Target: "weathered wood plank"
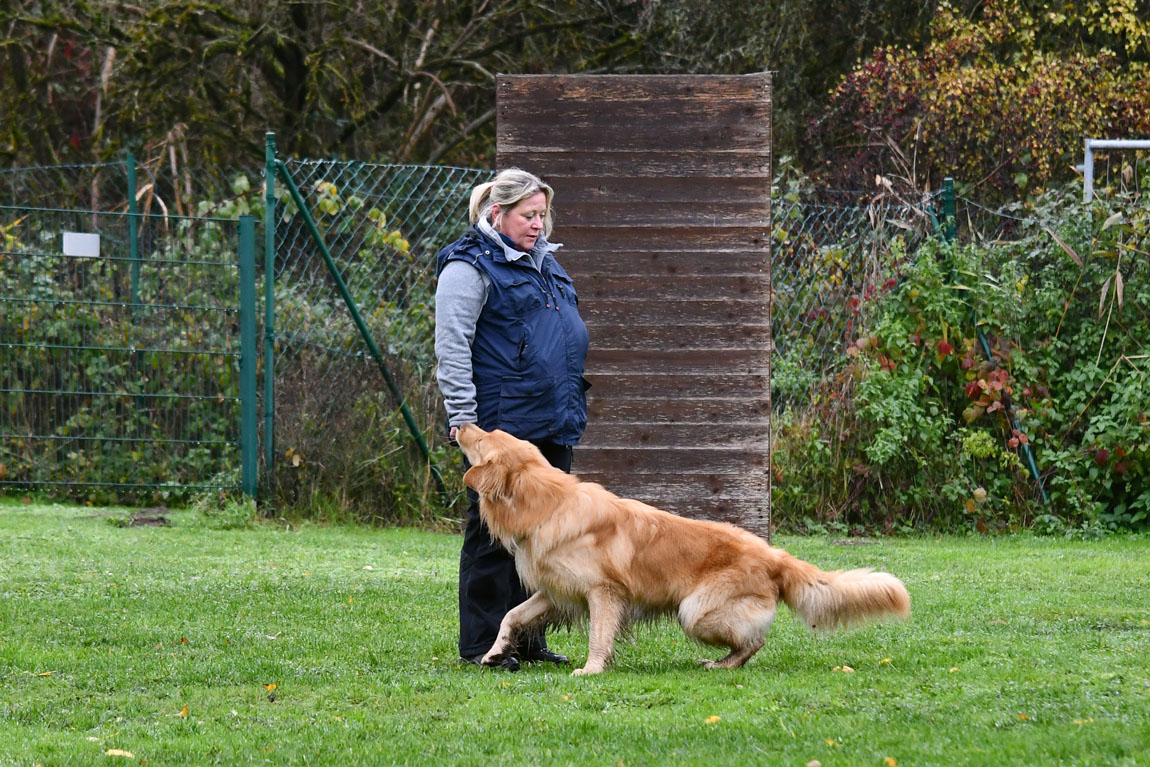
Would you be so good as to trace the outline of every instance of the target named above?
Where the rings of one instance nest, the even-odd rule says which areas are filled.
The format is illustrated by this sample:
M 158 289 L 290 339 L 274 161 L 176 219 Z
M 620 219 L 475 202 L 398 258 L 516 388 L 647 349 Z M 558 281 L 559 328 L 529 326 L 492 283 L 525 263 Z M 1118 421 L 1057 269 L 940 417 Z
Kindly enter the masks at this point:
M 593 119 L 579 116 L 557 115 L 549 119 L 544 115 L 531 115 L 531 122 L 520 124 L 500 123 L 497 132 L 497 140 L 510 151 L 530 149 L 564 148 L 574 145 L 587 145 L 593 141 L 607 142 L 611 149 L 616 152 L 692 149 L 702 152 L 726 152 L 757 148 L 768 134 L 764 124 L 759 120 L 754 128 L 731 116 L 732 109 L 716 109 L 712 120 L 676 120 L 674 104 L 661 105 L 655 117 L 662 124 L 659 131 L 636 131 L 637 111 L 604 107 Z
M 738 323 L 677 325 L 665 324 L 612 324 L 587 322 L 592 345 L 603 340 L 612 347 L 637 351 L 680 350 L 709 350 L 734 346 L 746 350 L 755 349 L 765 351 L 771 348 L 770 326 L 766 323 Z
M 727 251 L 749 252 L 759 250 L 767 254 L 770 244 L 770 221 L 764 221 L 762 226 L 725 226 L 718 222 L 711 226 L 686 227 L 678 226 L 613 226 L 610 219 L 593 224 L 556 224 L 555 241 L 564 243 L 568 257 L 574 251 L 604 251 L 609 252 L 684 251 L 702 254 L 720 254 Z
M 684 227 L 753 227 L 769 225 L 769 208 L 764 201 L 732 202 L 728 201 L 704 202 L 664 202 L 618 203 L 607 201 L 584 202 L 566 202 L 561 211 L 557 209 L 556 218 L 563 226 L 583 226 L 609 222 L 613 226 L 622 227 L 631 226 L 642 227 L 661 226 Z
M 637 324 L 663 323 L 681 325 L 703 325 L 721 322 L 746 322 L 761 323 L 767 321 L 767 309 L 763 301 L 757 298 L 714 300 L 680 299 L 675 300 L 638 298 L 622 300 L 589 297 L 580 295 L 580 313 L 589 326 L 605 325 L 622 319 Z
M 678 98 L 706 102 L 746 101 L 755 103 L 770 99 L 770 78 L 765 72 L 741 75 L 649 75 L 641 76 L 600 74 L 554 76 L 550 75 L 500 75 L 498 81 L 498 97 L 501 102 L 513 102 L 517 97 L 526 101 L 566 101 L 578 103 L 641 102 L 654 98 Z
M 626 299 L 700 300 L 761 299 L 765 303 L 770 286 L 769 277 L 765 274 L 741 274 L 737 275 L 701 275 L 633 276 L 599 275 L 584 276 L 575 287 L 581 301 L 585 298 L 621 300 Z
M 769 190 L 771 178 L 770 155 L 758 149 L 718 153 L 702 153 L 689 149 L 616 152 L 609 148 L 573 147 L 545 150 L 535 147 L 514 149 L 499 147 L 499 168 L 520 167 L 536 172 L 550 183 L 554 180 L 558 205 L 562 205 L 565 196 L 562 178 L 596 176 L 626 180 L 660 179 L 664 181 L 689 183 L 698 178 L 736 177 L 757 180 Z
M 750 447 L 687 447 L 683 448 L 651 447 L 620 448 L 588 446 L 580 446 L 581 463 L 589 471 L 601 471 L 624 472 L 636 474 L 664 474 L 669 473 L 710 475 L 741 474 L 760 472 L 765 474 L 767 463 L 767 452 L 764 444 L 761 449 Z
M 770 98 L 755 98 L 754 84 L 743 82 L 718 83 L 713 89 L 710 83 L 703 92 L 652 81 L 639 84 L 640 93 L 631 83 L 617 89 L 619 76 L 589 76 L 587 83 L 577 83 L 578 75 L 556 88 L 547 83 L 540 87 L 530 83 L 518 84 L 513 75 L 500 78 L 498 107 L 504 110 L 498 114 L 501 122 L 521 124 L 538 114 L 546 115 L 549 121 L 565 117 L 587 120 L 603 119 L 603 115 L 622 112 L 633 117 L 630 127 L 634 130 L 661 120 L 664 110 L 674 110 L 671 116 L 680 122 L 719 122 L 723 118 L 747 121 L 746 131 L 757 130 L 770 123 Z M 633 83 L 640 78 L 622 76 Z
M 743 398 L 716 397 L 710 398 L 686 398 L 671 400 L 664 398 L 610 398 L 593 396 L 593 388 L 588 397 L 589 421 L 656 423 L 686 423 L 721 429 L 724 424 L 747 422 L 765 422 L 769 415 L 769 409 L 765 395 Z
M 608 348 L 609 339 L 600 339 L 599 345 L 593 346 L 588 356 L 587 370 L 593 373 L 641 373 L 675 371 L 690 373 L 722 373 L 760 375 L 767 373 L 767 349 L 749 349 L 671 350 L 644 350 Z
M 556 189 L 555 209 L 560 215 L 572 204 L 655 205 L 688 203 L 711 206 L 721 203 L 747 204 L 751 203 L 770 204 L 770 186 L 762 177 L 716 176 L 685 179 L 678 175 L 653 178 L 621 178 L 605 175 L 563 176 L 551 173 L 546 180 Z
M 602 274 L 659 277 L 663 275 L 725 275 L 766 274 L 768 270 L 767 255 L 764 250 L 728 251 L 718 253 L 707 251 L 624 251 L 590 250 L 573 251 L 563 248 L 556 253 L 565 270 L 577 281 L 582 277 Z
M 604 419 L 595 419 L 590 421 L 581 441 L 582 445 L 598 448 L 616 448 L 649 447 L 654 448 L 723 447 L 766 450 L 766 421 L 752 422 L 743 421 L 724 424 L 679 424 L 627 423 Z
M 614 148 L 619 145 L 604 140 L 612 134 L 646 135 L 655 138 L 670 139 L 663 146 L 673 146 L 676 131 L 720 132 L 730 139 L 758 148 L 768 135 L 771 104 L 766 101 L 715 100 L 656 95 L 640 101 L 621 100 L 617 101 L 577 102 L 566 100 L 523 100 L 512 98 L 501 99 L 497 108 L 497 140 L 509 148 L 547 145 L 549 137 L 558 138 L 561 146 L 590 146 L 592 142 L 580 139 L 581 130 L 600 145 Z M 657 123 L 658 130 L 637 130 L 645 123 Z M 694 143 L 683 142 L 682 146 L 707 148 Z M 525 135 L 535 143 L 523 143 Z
M 659 400 L 684 398 L 765 397 L 770 380 L 764 375 L 749 375 L 724 372 L 710 373 L 691 373 L 667 371 L 639 374 L 622 374 L 618 373 L 598 374 L 590 372 L 586 375 L 592 386 L 591 396 L 603 399 L 633 398 Z

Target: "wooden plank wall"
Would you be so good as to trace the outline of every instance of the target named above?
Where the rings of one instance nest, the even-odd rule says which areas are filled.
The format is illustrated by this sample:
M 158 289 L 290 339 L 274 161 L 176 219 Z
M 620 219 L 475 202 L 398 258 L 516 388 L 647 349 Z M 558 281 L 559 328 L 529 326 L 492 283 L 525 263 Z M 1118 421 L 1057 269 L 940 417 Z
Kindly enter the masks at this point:
M 614 491 L 689 517 L 729 520 L 769 536 L 770 350 L 770 250 L 771 102 L 769 74 L 734 76 L 499 76 L 497 84 L 497 165 L 534 171 L 555 188 L 555 241 L 565 243 L 557 257 L 574 279 L 592 341 L 588 364 L 590 421 L 575 458 L 574 472 Z

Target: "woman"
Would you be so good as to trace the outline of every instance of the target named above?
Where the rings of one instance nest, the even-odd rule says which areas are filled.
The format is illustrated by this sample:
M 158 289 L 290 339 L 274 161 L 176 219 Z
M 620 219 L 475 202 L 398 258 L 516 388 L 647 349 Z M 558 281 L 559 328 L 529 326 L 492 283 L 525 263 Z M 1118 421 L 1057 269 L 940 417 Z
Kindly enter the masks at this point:
M 561 245 L 550 242 L 553 189 L 534 175 L 519 169 L 507 169 L 472 191 L 469 209 L 470 228 L 437 256 L 436 331 L 435 349 L 439 361 L 438 378 L 448 416 L 448 440 L 453 443 L 460 424 L 475 423 L 485 430 L 501 429 L 535 444 L 552 465 L 570 472 L 573 448 L 586 427 L 586 380 L 582 377 L 589 336 L 579 313 L 573 283 L 552 255 Z M 461 660 L 477 664 L 494 642 L 504 613 L 530 596 L 519 581 L 512 555 L 493 539 L 479 516 L 477 494 L 468 489 L 469 504 L 460 561 L 459 599 Z M 548 651 L 543 635 L 521 640 L 517 655 L 503 662 L 504 669 L 518 670 L 519 661 L 567 663 L 567 658 Z

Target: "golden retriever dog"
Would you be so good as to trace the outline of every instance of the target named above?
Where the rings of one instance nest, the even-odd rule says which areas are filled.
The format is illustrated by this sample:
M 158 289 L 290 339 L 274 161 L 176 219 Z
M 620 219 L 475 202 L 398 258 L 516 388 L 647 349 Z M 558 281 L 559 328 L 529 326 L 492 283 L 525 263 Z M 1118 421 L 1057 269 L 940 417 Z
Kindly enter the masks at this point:
M 892 575 L 867 569 L 827 572 L 771 546 L 752 533 L 727 524 L 683 518 L 634 500 L 618 498 L 598 484 L 586 482 L 551 466 L 534 445 L 498 430 L 487 432 L 472 424 L 459 430 L 457 439 L 471 465 L 463 480 L 480 495 L 480 513 L 494 536 L 513 554 L 521 580 L 535 594 L 505 615 L 495 642 L 482 663 L 495 666 L 515 651 L 516 638 L 525 630 L 536 630 L 583 615 L 590 615 L 589 654 L 585 665 L 572 673 L 580 675 L 601 673 L 612 659 L 615 635 L 633 620 L 673 613 L 687 636 L 707 645 L 728 648 L 728 654 L 716 661 L 700 661 L 708 668 L 739 668 L 762 647 L 780 599 L 815 631 L 845 626 L 888 615 L 908 617 L 910 598 L 902 582 Z

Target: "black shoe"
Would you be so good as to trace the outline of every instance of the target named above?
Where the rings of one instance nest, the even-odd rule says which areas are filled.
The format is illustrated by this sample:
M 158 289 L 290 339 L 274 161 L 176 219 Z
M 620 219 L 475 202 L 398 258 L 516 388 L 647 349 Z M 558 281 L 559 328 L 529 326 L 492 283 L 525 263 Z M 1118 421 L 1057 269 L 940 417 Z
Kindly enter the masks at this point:
M 552 652 L 545 648 L 540 649 L 533 649 L 526 653 L 522 654 L 521 660 L 528 663 L 544 662 L 548 662 L 560 665 L 570 665 L 569 657 Z
M 520 661 L 515 655 L 506 655 L 499 663 L 493 664 L 487 667 L 494 668 L 498 668 L 510 672 L 514 672 L 520 670 Z M 461 656 L 461 662 L 476 665 L 483 665 L 482 660 L 486 653 L 482 653 L 471 656 Z

